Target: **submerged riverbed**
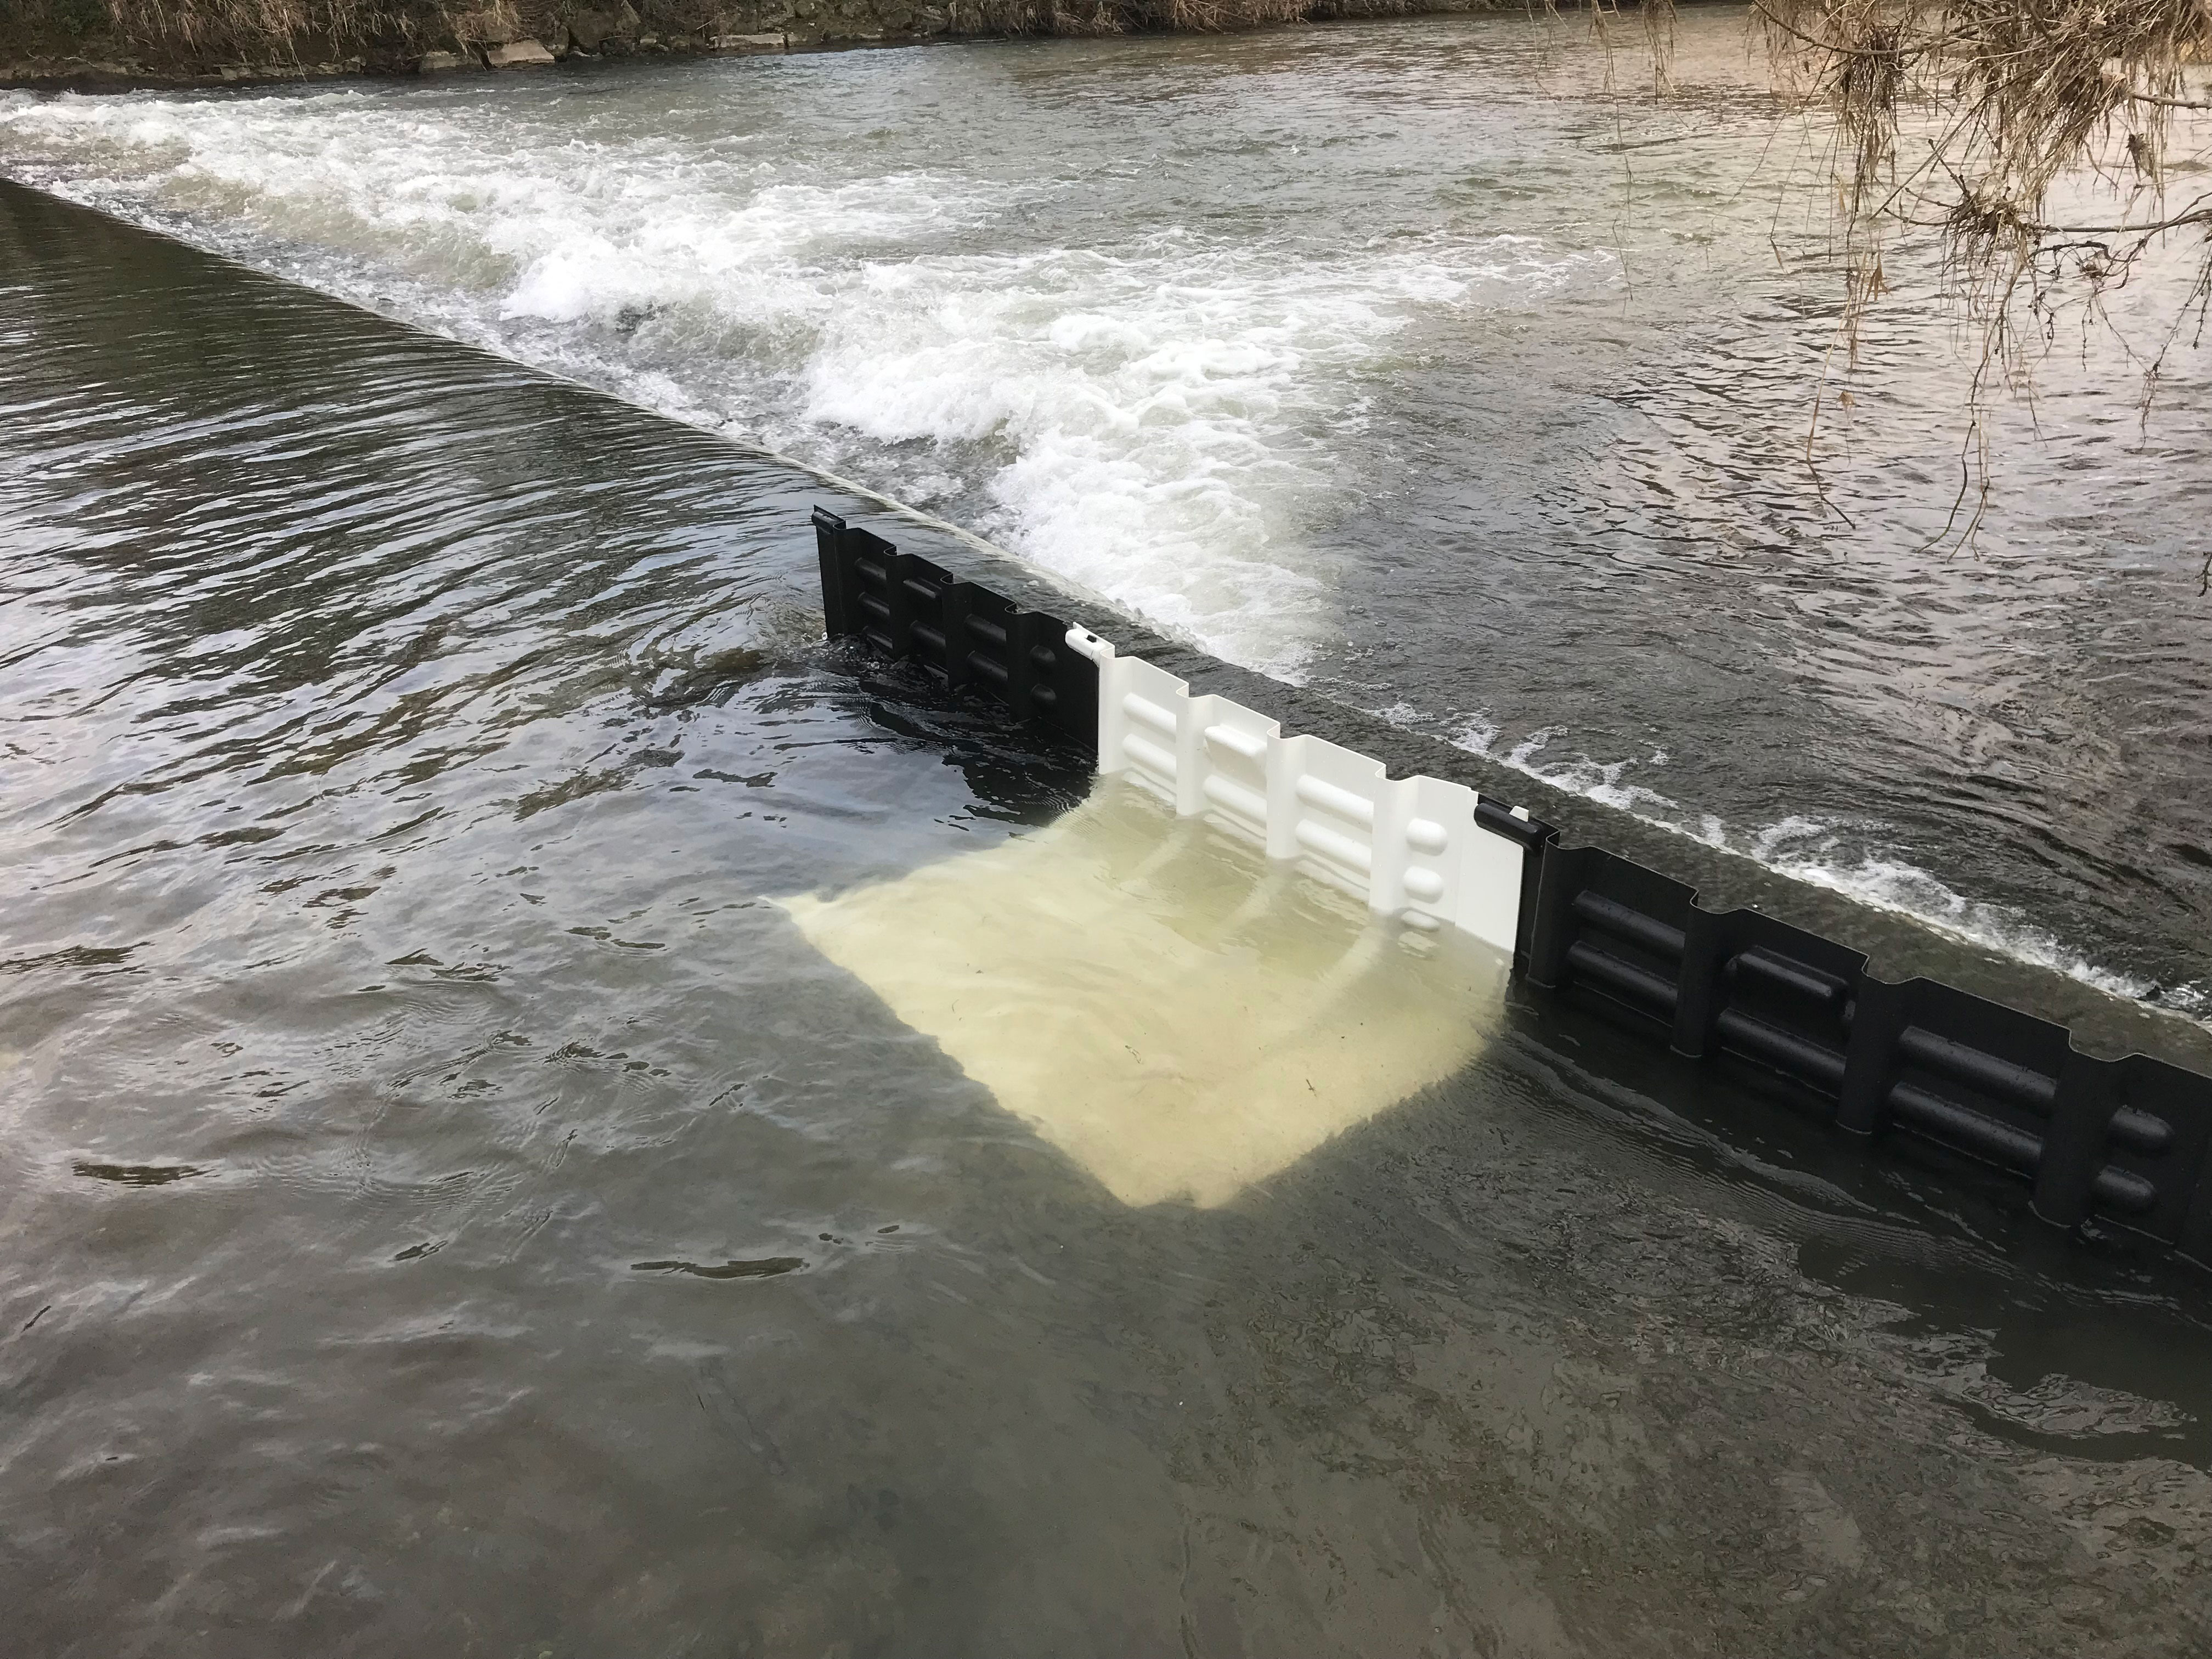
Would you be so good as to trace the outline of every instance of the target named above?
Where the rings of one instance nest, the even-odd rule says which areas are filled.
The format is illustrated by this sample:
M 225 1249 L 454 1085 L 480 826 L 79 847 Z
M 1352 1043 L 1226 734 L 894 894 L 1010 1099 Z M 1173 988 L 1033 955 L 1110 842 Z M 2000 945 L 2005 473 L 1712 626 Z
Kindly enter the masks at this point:
M 2197 1270 L 2081 1252 L 1996 1203 L 1840 1147 L 1730 1079 L 1621 1042 L 1601 1023 L 1464 979 L 1466 1047 L 1405 1101 L 1257 1156 L 1157 1112 L 1127 1133 L 1018 1117 L 812 943 L 779 897 L 878 894 L 1058 822 L 1088 787 L 1072 757 L 821 641 L 806 509 L 857 511 L 918 551 L 972 557 L 948 537 L 690 428 L 0 184 L 0 866 L 8 872 L 0 968 L 0 1591 L 12 1650 L 42 1656 L 1196 1654 L 2198 1653 L 2212 1636 L 2212 1346 Z M 1152 868 L 1115 877 L 1195 951 L 1250 968 L 1220 893 Z M 1315 892 L 1272 913 L 1274 933 L 1348 950 L 1359 923 Z
M 1697 7 L 1681 18 L 1670 93 L 1642 96 L 1640 58 L 1518 16 L 1415 20 L 1217 39 L 1017 42 L 215 96 L 0 97 L 0 170 L 739 439 L 801 457 L 964 525 L 1206 647 L 1818 882 L 2169 1008 L 2202 1009 L 2212 926 L 2212 614 L 2197 588 L 2212 500 L 2206 352 L 2176 353 L 2154 421 L 2139 424 L 2120 343 L 2069 318 L 2029 410 L 1993 416 L 1999 492 L 1972 551 L 1932 550 L 1957 489 L 1973 337 L 1933 308 L 1926 250 L 1896 247 L 1856 374 L 1838 370 L 1808 462 L 1815 385 L 1833 347 L 1842 275 L 1830 262 L 1817 137 L 1781 117 L 1736 8 Z M 2120 298 L 2116 322 L 2142 348 L 2180 295 L 2154 265 Z

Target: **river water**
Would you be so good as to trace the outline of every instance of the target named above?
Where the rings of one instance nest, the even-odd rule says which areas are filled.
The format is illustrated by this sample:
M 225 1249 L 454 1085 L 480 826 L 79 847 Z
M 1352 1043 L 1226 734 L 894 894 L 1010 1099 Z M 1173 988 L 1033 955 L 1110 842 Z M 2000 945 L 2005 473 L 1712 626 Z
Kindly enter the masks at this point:
M 1735 120 L 1763 106 L 1728 40 L 1662 106 L 1607 107 L 1588 62 L 1480 20 L 1199 41 L 976 46 L 223 99 L 11 100 L 0 115 L 8 169 L 304 282 L 292 287 L 23 190 L 0 185 L 0 854 L 9 875 L 0 975 L 0 1602 L 24 1654 L 2198 1653 L 2212 1636 L 2212 1340 L 2195 1271 L 2069 1249 L 2000 1201 L 1834 1146 L 1721 1074 L 1626 1050 L 1601 1024 L 1431 961 L 1375 969 L 1481 1004 L 1465 1048 L 1278 1146 L 1225 1120 L 1098 1130 L 1113 1092 L 1012 1114 L 1014 1045 L 978 1054 L 823 929 L 945 873 L 1115 829 L 1068 755 L 821 643 L 805 509 L 877 510 L 758 445 L 856 473 L 1247 662 L 1490 747 L 1643 808 L 1856 882 L 1874 865 L 2013 946 L 2189 983 L 2204 661 L 2185 526 L 2196 413 L 2179 398 L 2149 448 L 2056 385 L 2027 473 L 2064 512 L 2000 508 L 1979 562 L 1904 555 L 1949 441 L 1929 416 L 1829 478 L 1856 528 L 1824 527 L 1787 477 L 1795 368 L 1825 336 L 1822 276 L 1771 276 L 1690 211 L 1772 225 Z M 1284 898 L 1258 935 L 1157 860 L 1109 878 L 1177 936 L 1196 987 L 1364 945 L 1323 895 Z M 1934 411 L 1943 374 L 1901 318 L 1880 345 Z M 497 349 L 474 350 L 316 295 L 319 287 Z M 944 529 L 887 514 L 905 545 L 973 556 Z M 1625 173 L 1623 156 L 1680 155 L 1702 184 Z M 957 913 L 909 908 L 959 947 Z
M 997 44 L 208 97 L 0 98 L 0 169 L 279 273 L 839 472 L 978 532 L 1232 660 L 1305 683 L 1795 873 L 2185 1012 L 2203 1004 L 2212 920 L 2212 604 L 2198 592 L 2212 501 L 2207 350 L 2173 356 L 2157 421 L 2140 428 L 2123 345 L 2147 351 L 2179 301 L 2173 270 L 2148 270 L 2113 307 L 2118 337 L 2064 316 L 2033 407 L 1993 414 L 1999 493 L 1972 550 L 1930 549 L 1956 498 L 1973 336 L 1935 307 L 1926 249 L 1898 247 L 1855 375 L 1832 362 L 1841 277 L 1830 259 L 1816 137 L 1780 117 L 1737 9 L 1698 7 L 1683 21 L 1668 96 L 1642 96 L 1645 64 L 1517 17 L 1420 21 L 1207 40 Z M 1804 443 L 1822 364 L 1836 370 L 1811 458 Z

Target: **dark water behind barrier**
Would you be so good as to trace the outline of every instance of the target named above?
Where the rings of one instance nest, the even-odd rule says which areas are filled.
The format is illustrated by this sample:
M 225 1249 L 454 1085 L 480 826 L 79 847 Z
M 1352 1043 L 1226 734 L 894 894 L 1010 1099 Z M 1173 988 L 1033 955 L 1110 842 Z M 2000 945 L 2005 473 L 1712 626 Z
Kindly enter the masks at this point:
M 1 865 L 0 1604 L 23 1655 L 2025 1652 L 2197 1653 L 2212 1633 L 2202 1564 L 2212 1545 L 2212 1345 L 2197 1273 L 2071 1251 L 2001 1203 L 1842 1154 L 1727 1078 L 1680 1070 L 1565 1010 L 1519 1006 L 1469 1069 L 1215 1209 L 1121 1206 L 809 949 L 762 896 L 890 876 L 1053 817 L 1084 786 L 1068 757 L 819 642 L 807 507 L 866 509 L 808 477 L 654 418 L 0 185 L 0 580 Z M 921 551 L 933 532 L 872 519 Z

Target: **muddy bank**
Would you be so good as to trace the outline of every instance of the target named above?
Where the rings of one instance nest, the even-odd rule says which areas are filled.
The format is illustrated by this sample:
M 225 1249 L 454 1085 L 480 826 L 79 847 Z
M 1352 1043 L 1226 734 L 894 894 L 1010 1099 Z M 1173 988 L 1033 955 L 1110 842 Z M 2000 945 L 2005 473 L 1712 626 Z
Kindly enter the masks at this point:
M 951 0 L 928 5 L 905 0 L 769 0 L 747 6 L 701 0 L 508 0 L 469 8 L 423 0 L 362 8 L 332 0 L 204 0 L 171 9 L 138 0 L 0 0 L 0 86 L 88 90 L 275 82 L 360 75 L 464 73 L 541 68 L 566 59 L 634 55 L 755 53 L 950 38 L 1026 34 L 1097 35 L 1167 30 L 1205 30 L 1378 15 L 1493 9 L 1498 0 Z

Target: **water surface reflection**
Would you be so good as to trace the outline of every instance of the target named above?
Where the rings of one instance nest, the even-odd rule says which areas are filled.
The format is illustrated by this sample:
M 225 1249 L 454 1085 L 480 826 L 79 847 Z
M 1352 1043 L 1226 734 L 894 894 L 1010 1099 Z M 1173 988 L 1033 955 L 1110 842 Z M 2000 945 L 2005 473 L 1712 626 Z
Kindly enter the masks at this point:
M 819 643 L 805 508 L 868 511 L 778 463 L 0 185 L 0 309 L 10 372 L 0 416 L 0 1055 L 9 1139 L 0 1224 L 0 1592 L 24 1653 L 1087 1654 L 2197 1651 L 2205 1644 L 2211 1358 L 2194 1276 L 2057 1249 L 2001 1203 L 1856 1160 L 1716 1074 L 1679 1071 L 1574 1013 L 1507 1000 L 1489 1046 L 1449 1077 L 1212 1205 L 1124 1202 L 817 951 L 767 895 L 863 893 L 1058 818 L 1088 785 L 1071 757 Z

